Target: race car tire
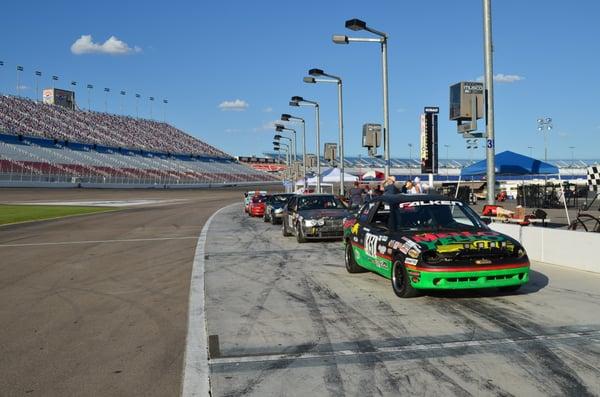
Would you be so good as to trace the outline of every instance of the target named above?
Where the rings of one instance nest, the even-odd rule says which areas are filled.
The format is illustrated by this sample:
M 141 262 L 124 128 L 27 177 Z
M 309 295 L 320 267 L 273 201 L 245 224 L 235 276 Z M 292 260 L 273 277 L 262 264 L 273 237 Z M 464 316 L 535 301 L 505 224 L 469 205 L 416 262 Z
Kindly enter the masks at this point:
M 345 251 L 345 262 L 346 270 L 350 273 L 360 273 L 368 271 L 360 266 L 356 261 L 354 256 L 354 252 L 352 248 L 352 243 L 348 242 L 344 245 L 346 246 Z
M 502 292 L 514 292 L 518 291 L 521 287 L 521 284 L 517 284 L 519 285 L 514 285 L 501 287 L 497 288 Z
M 414 297 L 419 295 L 419 291 L 413 287 L 411 283 L 406 269 L 403 262 L 399 260 L 395 260 L 392 267 L 392 273 L 391 282 L 394 293 L 399 297 L 404 298 L 409 298 Z
M 301 244 L 306 242 L 306 238 L 304 236 L 302 227 L 299 225 L 298 224 L 296 228 L 297 234 L 296 232 L 297 242 Z
M 292 235 L 287 231 L 287 229 L 285 223 L 286 222 L 282 222 L 282 234 L 284 237 L 288 237 Z

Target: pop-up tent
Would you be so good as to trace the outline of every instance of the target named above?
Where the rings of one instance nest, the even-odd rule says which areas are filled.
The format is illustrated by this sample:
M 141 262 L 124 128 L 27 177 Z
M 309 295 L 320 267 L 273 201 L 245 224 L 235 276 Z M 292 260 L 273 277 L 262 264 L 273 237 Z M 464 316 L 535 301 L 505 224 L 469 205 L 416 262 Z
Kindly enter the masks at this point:
M 495 156 L 495 170 L 497 175 L 511 176 L 516 175 L 558 175 L 559 171 L 557 167 L 539 160 L 510 151 L 505 151 Z M 481 176 L 486 174 L 487 170 L 487 164 L 486 160 L 482 160 L 467 167 L 461 171 L 461 177 L 470 176 Z
M 496 175 L 505 176 L 545 175 L 557 175 L 560 183 L 568 223 L 570 224 L 570 220 L 566 204 L 564 189 L 558 168 L 548 163 L 523 155 L 510 151 L 505 151 L 495 156 L 495 169 Z M 458 188 L 462 177 L 475 176 L 482 176 L 487 174 L 487 160 L 483 160 L 462 169 L 456 191 L 458 195 Z

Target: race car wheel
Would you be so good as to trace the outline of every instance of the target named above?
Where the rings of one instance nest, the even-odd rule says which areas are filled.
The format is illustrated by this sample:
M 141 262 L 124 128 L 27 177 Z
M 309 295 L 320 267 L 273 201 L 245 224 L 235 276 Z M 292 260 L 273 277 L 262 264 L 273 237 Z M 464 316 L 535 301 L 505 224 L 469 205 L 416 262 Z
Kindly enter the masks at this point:
M 394 292 L 398 297 L 405 298 L 409 298 L 417 296 L 420 292 L 412 286 L 408 276 L 407 270 L 402 262 L 397 260 L 393 262 L 392 272 L 392 276 L 391 280 L 392 286 Z
M 292 235 L 287 231 L 286 225 L 284 220 L 282 223 L 282 234 L 284 237 L 288 237 Z
M 515 292 L 519 290 L 521 286 L 521 284 L 517 284 L 519 285 L 514 285 L 501 287 L 497 288 L 502 292 Z
M 296 232 L 297 242 L 300 243 L 305 243 L 306 241 L 306 239 L 303 233 L 303 229 L 302 229 L 301 225 L 298 224 L 296 229 L 297 233 Z
M 344 245 L 346 246 L 345 253 L 345 264 L 346 268 L 349 273 L 357 273 L 366 272 L 366 269 L 365 269 L 358 265 L 355 259 L 353 250 L 352 245 L 349 241 Z

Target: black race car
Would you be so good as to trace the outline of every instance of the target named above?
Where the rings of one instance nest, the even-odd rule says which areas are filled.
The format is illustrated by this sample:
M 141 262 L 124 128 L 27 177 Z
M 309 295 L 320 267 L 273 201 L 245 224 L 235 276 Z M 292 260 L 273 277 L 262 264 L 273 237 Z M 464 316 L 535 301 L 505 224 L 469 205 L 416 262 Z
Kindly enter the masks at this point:
M 530 264 L 525 250 L 516 240 L 490 229 L 467 204 L 441 196 L 397 194 L 380 196 L 361 208 L 357 215 L 346 219 L 344 225 L 345 261 L 348 272 L 355 273 L 368 270 L 378 273 L 391 280 L 393 290 L 399 297 L 410 297 L 425 289 L 447 289 L 498 288 L 505 291 L 514 291 L 529 280 Z
M 283 212 L 283 208 L 290 198 L 294 196 L 294 193 L 281 193 L 277 194 L 272 194 L 267 196 L 266 206 L 265 211 L 263 217 L 264 222 L 270 222 L 274 225 L 280 223 L 282 218 Z
M 297 195 L 289 199 L 288 203 L 284 208 L 282 220 L 282 232 L 284 236 L 295 235 L 299 243 L 303 243 L 308 240 L 321 239 L 341 239 L 343 235 L 343 219 L 349 215 L 348 209 L 338 198 L 331 194 L 311 194 L 309 195 Z

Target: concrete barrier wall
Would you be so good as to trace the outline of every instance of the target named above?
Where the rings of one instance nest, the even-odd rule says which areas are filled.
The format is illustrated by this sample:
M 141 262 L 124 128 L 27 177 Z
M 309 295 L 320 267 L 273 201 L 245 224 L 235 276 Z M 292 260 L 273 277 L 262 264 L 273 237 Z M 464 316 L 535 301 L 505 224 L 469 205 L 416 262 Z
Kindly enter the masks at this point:
M 282 181 L 256 182 L 217 183 L 181 184 L 128 184 L 106 183 L 81 183 L 59 182 L 27 181 L 0 181 L 0 187 L 23 188 L 82 188 L 105 189 L 196 189 L 219 188 L 251 186 L 282 186 Z
M 541 227 L 523 226 L 499 223 L 493 223 L 489 226 L 494 230 L 512 237 L 521 242 L 527 251 L 529 258 L 533 260 L 593 272 L 600 273 L 600 255 L 595 248 L 600 246 L 600 234 L 547 228 Z

